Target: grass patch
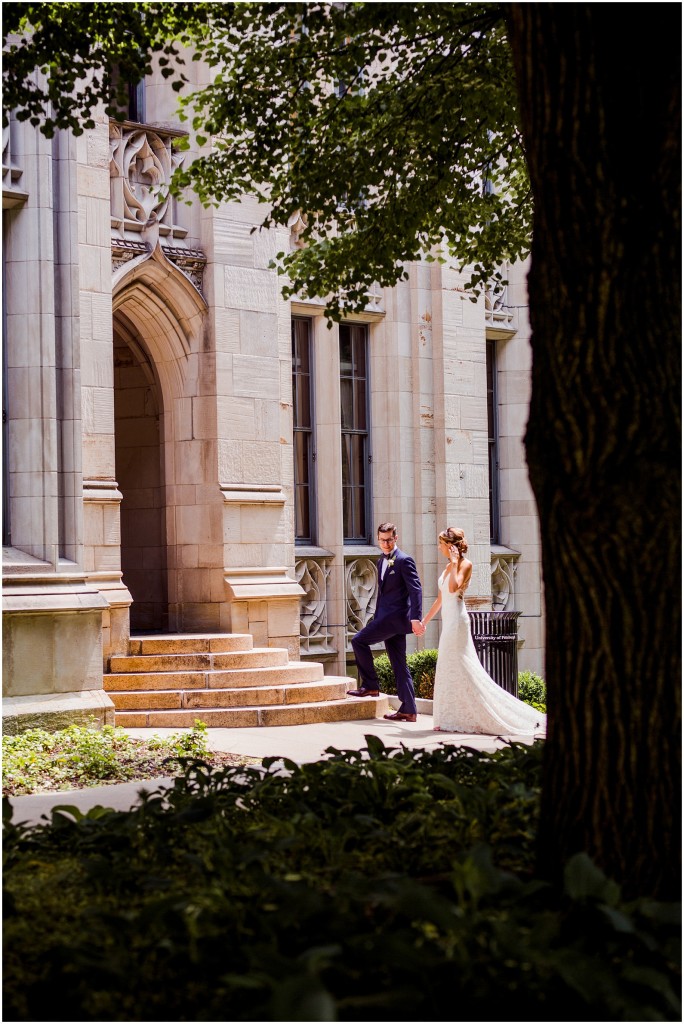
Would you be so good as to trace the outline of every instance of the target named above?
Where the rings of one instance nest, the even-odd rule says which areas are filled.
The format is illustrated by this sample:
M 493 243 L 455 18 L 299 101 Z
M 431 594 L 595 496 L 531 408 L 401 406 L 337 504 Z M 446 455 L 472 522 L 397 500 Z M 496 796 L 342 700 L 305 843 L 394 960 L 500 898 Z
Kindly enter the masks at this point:
M 216 768 L 247 764 L 261 764 L 261 759 L 226 753 L 210 752 L 207 748 L 207 726 L 197 720 L 192 730 L 164 738 L 153 736 L 149 739 L 138 739 L 129 736 L 123 728 L 106 726 L 100 729 L 73 725 L 57 732 L 35 729 L 2 738 L 2 790 L 5 797 L 79 789 L 93 786 L 179 775 L 183 769 L 182 760 L 189 757 L 200 758 Z

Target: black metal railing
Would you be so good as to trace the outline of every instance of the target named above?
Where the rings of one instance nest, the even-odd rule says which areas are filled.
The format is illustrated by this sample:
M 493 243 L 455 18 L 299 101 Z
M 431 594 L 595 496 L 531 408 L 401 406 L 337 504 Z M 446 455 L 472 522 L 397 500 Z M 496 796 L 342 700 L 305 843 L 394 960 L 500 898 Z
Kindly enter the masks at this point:
M 521 613 L 516 611 L 469 611 L 471 632 L 478 657 L 488 673 L 501 687 L 517 697 L 518 692 L 517 619 Z

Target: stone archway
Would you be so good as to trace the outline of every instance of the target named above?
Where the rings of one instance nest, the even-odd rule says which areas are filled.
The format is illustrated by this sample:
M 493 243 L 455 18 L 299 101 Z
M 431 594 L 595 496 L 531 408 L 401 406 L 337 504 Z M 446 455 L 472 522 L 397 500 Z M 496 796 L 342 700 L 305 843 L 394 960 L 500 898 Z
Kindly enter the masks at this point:
M 133 598 L 130 614 L 131 633 L 180 631 L 188 628 L 184 599 L 189 595 L 181 572 L 187 552 L 187 523 L 201 535 L 203 512 L 195 510 L 196 484 L 191 482 L 195 440 L 193 425 L 194 405 L 201 397 L 198 367 L 205 303 L 196 287 L 157 250 L 123 267 L 115 274 L 113 302 L 116 475 L 121 495 L 121 562 L 123 579 Z M 216 503 L 221 499 L 216 486 Z

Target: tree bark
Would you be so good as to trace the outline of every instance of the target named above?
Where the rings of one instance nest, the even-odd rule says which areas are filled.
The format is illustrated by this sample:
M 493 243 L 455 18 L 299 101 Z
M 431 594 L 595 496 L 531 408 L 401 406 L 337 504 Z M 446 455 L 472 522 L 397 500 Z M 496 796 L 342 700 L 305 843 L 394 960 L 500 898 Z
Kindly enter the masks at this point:
M 521 120 L 535 204 L 529 295 L 533 353 L 532 396 L 526 439 L 528 467 L 539 510 L 547 623 L 547 678 L 549 713 L 539 855 L 541 870 L 554 874 L 572 853 L 583 850 L 630 895 L 677 899 L 681 883 L 680 694 L 681 651 L 680 246 L 681 155 L 680 150 L 680 6 L 625 4 L 614 17 L 598 4 L 506 4 L 506 16 L 518 82 Z

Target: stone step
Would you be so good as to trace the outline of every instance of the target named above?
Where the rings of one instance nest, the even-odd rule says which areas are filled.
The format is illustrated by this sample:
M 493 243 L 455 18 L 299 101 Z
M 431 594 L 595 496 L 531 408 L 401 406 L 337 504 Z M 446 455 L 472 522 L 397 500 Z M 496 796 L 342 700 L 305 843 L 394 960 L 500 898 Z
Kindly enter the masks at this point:
M 200 653 L 222 653 L 242 651 L 252 651 L 253 641 L 251 634 L 199 634 L 190 634 L 140 635 L 131 637 L 129 641 L 129 651 L 131 655 Z
M 162 669 L 156 672 L 114 672 L 104 675 L 104 688 L 107 692 L 140 690 L 201 689 L 220 689 L 244 687 L 259 687 L 282 683 L 314 682 L 324 678 L 323 666 L 316 662 L 291 662 L 280 665 L 228 670 L 210 669 L 203 671 L 172 671 Z
M 184 672 L 168 672 L 114 673 L 104 674 L 103 679 L 105 692 L 112 694 L 117 691 L 148 691 L 177 689 L 181 690 L 190 689 L 207 689 L 207 673 L 202 671 L 197 672 L 188 671 Z
M 324 722 L 374 719 L 389 711 L 388 697 L 384 695 L 377 698 L 355 698 L 347 697 L 343 700 L 321 701 L 280 706 L 203 709 L 132 711 L 116 711 L 116 725 L 131 728 L 188 728 L 193 726 L 196 720 L 201 720 L 208 728 L 245 728 L 319 723 Z
M 373 719 L 388 709 L 387 698 L 348 698 L 347 690 L 355 688 L 355 681 L 345 676 L 325 676 L 322 663 L 315 662 L 291 662 L 286 648 L 254 648 L 250 634 L 193 634 L 155 635 L 131 637 L 128 655 L 110 657 L 110 671 L 104 677 L 104 686 L 115 704 L 115 723 L 130 727 L 191 727 L 197 719 L 214 728 L 298 724 L 351 719 Z
M 149 711 L 163 709 L 181 709 L 230 708 L 294 704 L 336 700 L 344 700 L 349 680 L 334 677 L 332 682 L 325 680 L 311 683 L 298 683 L 291 686 L 248 688 L 186 690 L 159 690 L 152 692 L 113 692 L 111 696 L 116 710 L 130 710 Z
M 172 688 L 176 686 L 200 687 L 207 684 L 203 681 L 182 681 L 192 676 L 197 676 L 204 680 L 205 673 L 217 668 L 223 670 L 249 668 L 264 668 L 278 666 L 286 666 L 288 662 L 288 652 L 286 648 L 255 648 L 251 650 L 217 655 L 202 654 L 198 655 L 166 655 L 134 656 L 135 660 L 131 662 L 131 656 L 127 656 L 126 667 L 121 667 L 120 662 L 116 660 L 117 671 L 110 670 L 105 676 L 105 689 L 123 689 Z M 178 669 L 159 668 L 158 657 L 196 657 L 206 659 L 206 663 L 199 665 L 184 661 L 174 662 Z M 140 679 L 127 686 L 130 675 L 135 675 Z M 170 676 L 180 679 L 178 683 L 169 680 Z M 216 658 L 221 658 L 218 665 Z M 161 662 L 163 667 L 168 662 Z M 110 664 L 115 661 L 112 657 Z M 192 668 L 200 671 L 193 672 Z
M 237 653 L 194 653 L 179 654 L 120 655 L 112 656 L 109 660 L 110 674 L 126 673 L 201 671 L 211 671 L 215 669 L 240 669 Z M 286 666 L 288 659 L 287 649 L 273 648 L 267 653 L 252 659 L 253 670 L 274 665 Z M 242 652 L 242 659 L 253 652 Z M 247 667 L 250 663 L 248 658 L 243 664 Z

